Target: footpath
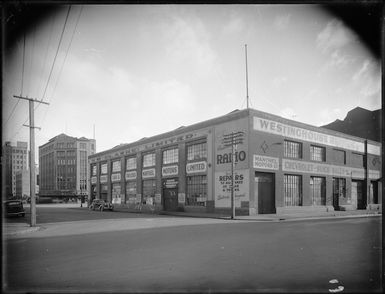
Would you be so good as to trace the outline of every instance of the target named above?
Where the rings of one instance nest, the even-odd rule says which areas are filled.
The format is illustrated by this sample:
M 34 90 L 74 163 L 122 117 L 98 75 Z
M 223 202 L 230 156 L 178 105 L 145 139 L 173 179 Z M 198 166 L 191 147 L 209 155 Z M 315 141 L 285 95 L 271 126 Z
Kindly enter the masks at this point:
M 301 213 L 279 214 L 267 214 L 252 216 L 237 216 L 232 220 L 229 215 L 218 214 L 175 212 L 162 212 L 162 218 L 156 215 L 143 213 L 143 217 L 139 218 L 130 218 L 108 219 L 78 221 L 37 224 L 34 228 L 27 223 L 7 223 L 3 221 L 2 229 L 4 238 L 8 239 L 13 238 L 32 238 L 73 235 L 105 232 L 167 227 L 192 225 L 225 224 L 247 222 L 282 222 L 327 219 L 356 218 L 381 217 L 382 213 L 378 211 L 362 210 L 357 210 L 353 211 L 342 211 Z M 70 207 L 78 207 L 78 205 L 67 205 Z M 131 212 L 117 211 L 123 213 L 129 213 Z

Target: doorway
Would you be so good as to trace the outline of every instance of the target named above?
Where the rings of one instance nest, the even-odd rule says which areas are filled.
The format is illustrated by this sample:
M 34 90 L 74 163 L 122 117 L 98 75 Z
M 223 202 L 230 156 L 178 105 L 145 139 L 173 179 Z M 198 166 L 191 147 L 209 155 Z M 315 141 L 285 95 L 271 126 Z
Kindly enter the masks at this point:
M 177 211 L 178 205 L 178 179 L 174 178 L 170 179 L 167 179 L 163 180 L 163 189 L 164 209 L 166 211 Z
M 352 195 L 355 194 L 357 201 L 357 209 L 366 209 L 366 198 L 363 192 L 364 192 L 364 188 L 363 190 L 364 185 L 364 181 L 358 180 L 352 180 Z
M 276 213 L 275 200 L 275 174 L 271 173 L 255 172 L 255 179 L 254 192 L 255 198 L 258 202 L 258 214 L 269 214 Z

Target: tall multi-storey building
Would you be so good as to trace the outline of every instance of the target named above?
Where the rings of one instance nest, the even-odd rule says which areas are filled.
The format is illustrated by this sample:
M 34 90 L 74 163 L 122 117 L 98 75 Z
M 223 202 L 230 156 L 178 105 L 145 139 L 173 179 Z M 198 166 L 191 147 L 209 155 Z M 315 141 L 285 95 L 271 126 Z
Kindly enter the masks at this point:
M 61 134 L 49 140 L 46 144 L 39 146 L 39 195 L 45 197 L 75 197 L 81 195 L 87 195 L 89 173 L 88 166 L 88 156 L 95 153 L 96 144 L 94 139 L 88 139 L 84 137 L 78 138 L 69 136 L 64 134 Z
M 30 197 L 30 170 L 24 169 L 25 170 L 21 170 L 16 173 L 16 197 L 19 199 Z M 39 168 L 35 166 L 35 192 L 37 196 L 39 193 Z
M 3 180 L 3 194 L 7 198 L 16 197 L 16 173 L 19 171 L 28 169 L 28 143 L 19 141 L 17 142 L 16 146 L 12 146 L 11 142 L 7 141 L 3 147 Z

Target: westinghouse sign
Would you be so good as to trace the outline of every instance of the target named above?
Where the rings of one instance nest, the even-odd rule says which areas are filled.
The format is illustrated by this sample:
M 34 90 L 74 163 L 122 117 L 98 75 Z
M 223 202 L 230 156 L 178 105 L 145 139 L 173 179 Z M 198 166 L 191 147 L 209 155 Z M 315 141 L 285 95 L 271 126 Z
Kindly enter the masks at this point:
M 326 134 L 314 131 L 292 126 L 283 123 L 262 118 L 254 116 L 254 130 L 287 137 L 320 144 L 347 149 L 360 152 L 364 152 L 365 147 L 363 142 L 360 142 L 349 139 L 344 138 Z M 368 152 L 376 155 L 380 155 L 380 147 L 374 145 L 368 144 Z

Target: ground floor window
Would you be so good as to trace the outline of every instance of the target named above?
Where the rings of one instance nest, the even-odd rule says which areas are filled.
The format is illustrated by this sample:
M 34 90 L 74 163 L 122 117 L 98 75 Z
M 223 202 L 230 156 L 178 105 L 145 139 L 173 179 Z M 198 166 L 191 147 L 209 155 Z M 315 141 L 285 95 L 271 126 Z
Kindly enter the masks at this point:
M 144 180 L 143 183 L 142 195 L 143 194 L 142 200 L 142 204 L 146 204 L 153 205 L 156 191 L 156 181 L 154 180 Z
M 284 198 L 285 206 L 302 206 L 302 176 L 298 175 L 284 175 Z
M 372 202 L 372 204 L 379 204 L 378 199 L 378 183 L 373 181 L 370 184 L 370 198 Z
M 113 184 L 112 185 L 112 189 L 111 193 L 112 197 L 112 202 L 118 204 L 122 203 L 121 202 L 121 187 L 120 183 L 115 183 Z
M 135 202 L 137 190 L 137 186 L 136 181 L 128 181 L 130 182 L 126 182 L 126 203 L 132 201 L 130 202 Z
M 188 176 L 187 178 L 186 201 L 186 205 L 197 206 L 206 206 L 207 198 L 207 177 L 206 175 L 203 175 L 199 176 Z
M 104 184 L 100 185 L 100 199 L 102 199 L 106 201 L 107 201 L 108 188 L 107 184 Z
M 326 184 L 325 186 L 326 181 L 324 177 L 311 177 L 310 180 L 310 184 L 312 199 L 312 204 L 315 205 L 326 205 Z

